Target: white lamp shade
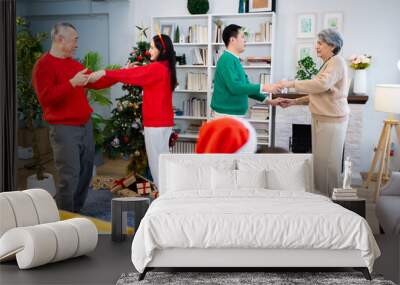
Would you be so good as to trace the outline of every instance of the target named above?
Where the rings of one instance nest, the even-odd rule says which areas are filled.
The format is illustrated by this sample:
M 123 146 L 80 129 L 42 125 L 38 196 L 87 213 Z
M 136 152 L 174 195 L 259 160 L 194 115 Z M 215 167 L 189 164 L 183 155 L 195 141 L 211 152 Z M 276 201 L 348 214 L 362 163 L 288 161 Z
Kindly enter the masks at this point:
M 383 84 L 379 85 L 376 85 L 376 90 L 375 95 L 374 106 L 376 111 L 391 113 L 400 113 L 400 85 L 390 84 Z

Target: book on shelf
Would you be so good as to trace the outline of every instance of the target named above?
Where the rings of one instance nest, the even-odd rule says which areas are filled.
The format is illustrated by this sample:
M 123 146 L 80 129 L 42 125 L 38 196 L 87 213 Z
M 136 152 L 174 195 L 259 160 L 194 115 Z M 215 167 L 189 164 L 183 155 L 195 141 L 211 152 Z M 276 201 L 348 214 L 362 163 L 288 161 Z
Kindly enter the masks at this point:
M 252 66 L 265 66 L 270 67 L 271 65 L 271 56 L 248 56 L 246 59 L 247 65 Z
M 187 75 L 187 90 L 196 91 L 206 91 L 207 89 L 207 74 L 203 73 L 199 73 L 189 72 Z
M 272 22 L 268 21 L 265 22 L 260 24 L 260 26 L 261 40 L 265 42 L 271 42 L 272 36 Z
M 271 78 L 270 74 L 262 73 L 260 75 L 260 84 L 269 84 L 270 82 L 270 78 Z
M 202 65 L 207 66 L 208 64 L 208 49 L 206 48 L 195 48 L 193 49 L 194 55 L 193 57 L 194 59 L 193 65 Z
M 187 42 L 190 43 L 207 43 L 208 41 L 208 27 L 204 25 L 193 25 L 188 27 L 188 37 Z
M 213 41 L 216 43 L 221 43 L 223 42 L 222 35 L 224 28 L 224 26 L 222 25 L 218 25 L 214 23 L 214 34 Z
M 206 99 L 191 98 L 186 100 L 182 102 L 183 107 L 182 105 L 183 115 L 185 116 L 202 117 L 206 117 L 207 104 Z
M 216 65 L 219 59 L 222 55 L 224 52 L 225 48 L 216 48 L 213 55 L 213 65 Z
M 357 189 L 353 188 L 346 189 L 340 188 L 334 188 L 333 191 L 332 195 L 332 199 L 337 200 L 358 200 Z
M 172 153 L 194 153 L 196 144 L 195 142 L 183 141 L 177 141 L 174 146 L 171 150 Z M 178 137 L 179 139 L 179 136 Z

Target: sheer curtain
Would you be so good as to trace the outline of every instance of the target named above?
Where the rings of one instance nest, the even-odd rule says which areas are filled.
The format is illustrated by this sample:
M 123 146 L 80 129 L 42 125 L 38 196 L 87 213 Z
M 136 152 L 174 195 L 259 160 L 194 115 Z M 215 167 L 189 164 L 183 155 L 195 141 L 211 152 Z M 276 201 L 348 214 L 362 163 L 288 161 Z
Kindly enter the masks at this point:
M 0 0 L 0 192 L 5 191 L 11 191 L 16 190 L 16 169 L 17 113 L 16 80 L 16 65 L 15 46 L 16 24 L 16 4 L 15 0 Z

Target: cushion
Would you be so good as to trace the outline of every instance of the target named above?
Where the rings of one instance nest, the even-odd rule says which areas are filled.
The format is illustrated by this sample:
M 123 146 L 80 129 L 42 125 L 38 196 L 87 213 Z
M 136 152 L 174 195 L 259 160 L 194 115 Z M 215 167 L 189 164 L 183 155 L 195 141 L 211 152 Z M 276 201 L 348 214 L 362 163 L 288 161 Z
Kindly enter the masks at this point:
M 263 170 L 238 170 L 236 171 L 237 179 L 237 186 L 239 189 L 242 188 L 267 188 L 267 178 L 266 173 L 267 173 L 265 169 L 261 169 Z
M 252 159 L 242 158 L 238 160 L 238 170 L 255 170 L 266 169 L 266 174 L 267 188 L 273 190 L 303 191 L 312 192 L 312 183 L 311 178 L 312 176 L 311 161 L 299 156 L 287 157 L 283 159 L 281 154 L 281 156 L 265 158 L 256 158 Z
M 211 173 L 212 180 L 211 187 L 214 191 L 215 190 L 221 189 L 233 191 L 237 189 L 237 187 L 236 170 L 224 169 L 220 169 L 212 168 Z
M 191 189 L 211 189 L 211 181 L 210 177 L 211 167 L 204 167 L 200 166 L 179 164 L 170 162 L 168 165 L 168 171 L 167 186 L 166 184 L 167 191 L 183 191 Z

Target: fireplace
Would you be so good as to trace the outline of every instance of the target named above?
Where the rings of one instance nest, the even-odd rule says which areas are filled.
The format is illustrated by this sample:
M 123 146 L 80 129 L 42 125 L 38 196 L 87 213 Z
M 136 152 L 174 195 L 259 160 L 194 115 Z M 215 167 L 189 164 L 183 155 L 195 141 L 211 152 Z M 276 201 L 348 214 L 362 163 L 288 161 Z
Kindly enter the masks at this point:
M 307 124 L 292 124 L 292 135 L 289 140 L 289 149 L 294 153 L 312 153 L 311 125 Z

